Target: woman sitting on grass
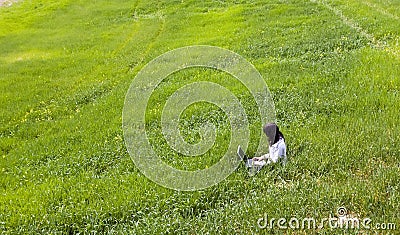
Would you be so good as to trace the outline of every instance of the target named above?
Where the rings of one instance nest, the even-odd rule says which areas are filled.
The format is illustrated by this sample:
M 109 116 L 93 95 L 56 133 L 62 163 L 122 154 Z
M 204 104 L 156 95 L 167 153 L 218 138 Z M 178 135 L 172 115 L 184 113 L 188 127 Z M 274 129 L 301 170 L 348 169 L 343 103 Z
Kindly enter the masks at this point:
M 258 162 L 260 166 L 261 165 L 273 163 L 277 163 L 280 159 L 284 165 L 287 161 L 286 152 L 286 146 L 284 136 L 275 123 L 267 123 L 263 128 L 263 130 L 266 135 L 268 139 L 269 145 L 269 153 L 261 156 L 259 157 L 254 157 L 251 159 L 255 162 L 254 163 Z

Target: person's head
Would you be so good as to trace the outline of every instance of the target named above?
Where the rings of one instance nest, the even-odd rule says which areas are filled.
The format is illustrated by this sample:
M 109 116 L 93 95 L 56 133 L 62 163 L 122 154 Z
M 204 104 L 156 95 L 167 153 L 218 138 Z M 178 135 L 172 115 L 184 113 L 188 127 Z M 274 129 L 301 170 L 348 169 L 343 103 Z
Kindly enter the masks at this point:
M 268 139 L 269 144 L 270 146 L 274 144 L 279 141 L 280 138 L 284 138 L 283 134 L 280 132 L 278 126 L 274 123 L 267 123 L 263 128 L 263 130 L 266 135 Z

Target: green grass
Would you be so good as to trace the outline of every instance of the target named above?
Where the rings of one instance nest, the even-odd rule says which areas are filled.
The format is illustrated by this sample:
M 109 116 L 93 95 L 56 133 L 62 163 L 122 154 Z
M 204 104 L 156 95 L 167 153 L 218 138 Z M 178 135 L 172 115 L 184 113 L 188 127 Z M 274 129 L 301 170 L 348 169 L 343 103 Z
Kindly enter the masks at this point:
M 400 225 L 400 118 L 400 71 L 398 18 L 400 13 L 398 0 L 336 1 L 282 0 L 225 2 L 221 1 L 55 1 L 25 0 L 0 10 L 0 233 L 108 233 L 159 234 L 167 233 L 202 234 L 298 233 L 291 230 L 259 230 L 256 221 L 266 213 L 270 217 L 324 218 L 335 214 L 337 207 L 343 206 L 361 218 L 368 217 L 375 223 L 396 223 L 398 233 Z M 134 165 L 124 145 L 122 126 L 122 112 L 125 95 L 133 78 L 147 62 L 166 51 L 188 45 L 214 45 L 234 51 L 255 65 L 267 83 L 275 102 L 277 121 L 287 140 L 289 163 L 286 167 L 274 166 L 268 167 L 251 179 L 242 166 L 223 182 L 205 190 L 193 192 L 178 192 L 164 188 L 147 179 Z M 228 75 L 212 70 L 194 69 L 177 73 L 163 81 L 152 96 L 147 111 L 147 124 L 157 153 L 164 154 L 163 160 L 175 167 L 185 169 L 202 169 L 216 162 L 218 154 L 225 151 L 229 137 L 229 125 L 223 112 L 213 105 L 197 104 L 184 110 L 181 127 L 187 141 L 194 143 L 200 140 L 195 128 L 208 120 L 218 127 L 217 144 L 210 152 L 194 161 L 183 158 L 169 149 L 162 137 L 159 126 L 160 115 L 165 99 L 177 89 L 191 82 L 203 80 L 217 82 L 229 89 L 243 102 L 250 119 L 252 137 L 248 152 L 253 155 L 258 142 L 255 134 L 258 127 L 255 103 L 243 86 Z M 325 3 L 337 9 L 385 46 L 379 47 L 321 3 Z M 325 229 L 321 233 L 344 232 Z

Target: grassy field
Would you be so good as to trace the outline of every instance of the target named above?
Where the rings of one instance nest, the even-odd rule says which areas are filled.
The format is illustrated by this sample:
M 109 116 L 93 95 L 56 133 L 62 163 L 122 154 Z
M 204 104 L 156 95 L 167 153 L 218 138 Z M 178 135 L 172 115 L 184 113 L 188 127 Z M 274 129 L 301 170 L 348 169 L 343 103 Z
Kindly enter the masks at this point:
M 24 0 L 0 9 L 0 234 L 50 233 L 214 234 L 289 233 L 342 233 L 346 231 L 326 228 L 315 230 L 260 229 L 257 220 L 267 214 L 269 218 L 324 218 L 335 216 L 338 207 L 345 207 L 350 215 L 372 219 L 371 227 L 377 223 L 394 223 L 397 229 L 387 231 L 370 229 L 365 232 L 400 233 L 400 29 L 400 2 L 396 0 L 349 0 L 311 1 L 301 0 L 175 1 L 116 1 Z M 265 167 L 256 177 L 249 177 L 243 166 L 218 185 L 201 191 L 181 192 L 164 188 L 147 179 L 135 166 L 125 147 L 122 128 L 122 112 L 126 93 L 134 77 L 146 63 L 169 50 L 190 45 L 212 45 L 231 50 L 243 56 L 259 70 L 268 85 L 274 100 L 278 124 L 285 135 L 288 148 L 289 165 Z M 257 117 L 252 116 L 255 103 L 240 84 L 228 75 L 199 68 L 178 73 L 162 82 L 153 95 L 149 104 L 147 122 L 156 151 L 172 166 L 188 170 L 202 169 L 219 160 L 215 157 L 226 148 L 229 125 L 223 112 L 213 105 L 199 104 L 190 107 L 182 114 L 184 139 L 195 144 L 200 138 L 190 127 L 207 122 L 214 123 L 219 131 L 216 138 L 219 144 L 196 162 L 182 159 L 167 148 L 159 127 L 160 114 L 166 98 L 179 88 L 191 82 L 203 80 L 217 82 L 229 89 L 243 102 L 252 123 L 252 137 L 257 130 Z M 253 155 L 257 142 L 253 137 L 248 150 Z M 359 232 L 349 229 L 350 234 Z

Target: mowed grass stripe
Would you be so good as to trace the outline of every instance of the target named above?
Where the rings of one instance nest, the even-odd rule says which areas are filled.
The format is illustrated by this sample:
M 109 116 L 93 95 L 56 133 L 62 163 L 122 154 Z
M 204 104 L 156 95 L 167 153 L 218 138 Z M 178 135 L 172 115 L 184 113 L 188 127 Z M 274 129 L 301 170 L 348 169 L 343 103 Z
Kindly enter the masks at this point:
M 368 1 L 362 1 L 364 2 L 360 2 L 366 5 L 372 9 L 377 11 L 384 15 L 385 15 L 396 20 L 398 20 L 400 19 L 398 15 L 393 14 L 388 11 L 380 6 L 372 2 Z
M 344 23 L 353 28 L 370 40 L 373 45 L 388 52 L 397 57 L 399 57 L 398 43 L 399 37 L 395 36 L 399 34 L 398 28 L 398 20 L 390 15 L 384 13 L 378 9 L 372 8 L 366 4 L 363 4 L 356 1 L 334 1 L 330 2 L 326 1 L 318 1 L 329 9 L 342 19 Z M 381 17 L 379 18 L 373 13 L 370 11 L 380 13 Z M 349 19 L 348 14 L 353 17 Z M 375 16 L 372 20 L 371 16 Z

